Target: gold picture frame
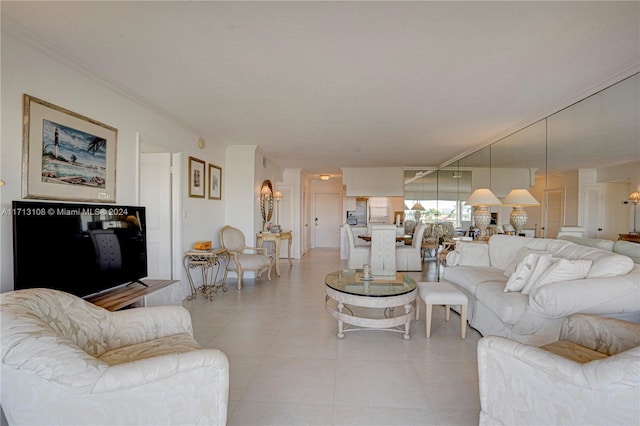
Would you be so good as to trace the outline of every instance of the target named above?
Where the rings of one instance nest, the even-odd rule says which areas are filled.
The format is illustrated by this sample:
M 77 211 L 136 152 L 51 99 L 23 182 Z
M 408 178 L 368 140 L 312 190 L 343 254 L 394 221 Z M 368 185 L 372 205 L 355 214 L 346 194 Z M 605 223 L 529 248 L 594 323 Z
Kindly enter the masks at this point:
M 213 164 L 209 164 L 208 177 L 208 198 L 214 200 L 221 200 L 222 176 L 222 168 Z
M 22 194 L 23 198 L 112 203 L 116 202 L 116 159 L 117 129 L 82 115 L 29 95 L 23 94 L 23 152 L 22 175 Z
M 189 197 L 194 198 L 205 198 L 206 176 L 205 174 L 206 170 L 206 165 L 205 161 L 190 156 L 189 159 Z

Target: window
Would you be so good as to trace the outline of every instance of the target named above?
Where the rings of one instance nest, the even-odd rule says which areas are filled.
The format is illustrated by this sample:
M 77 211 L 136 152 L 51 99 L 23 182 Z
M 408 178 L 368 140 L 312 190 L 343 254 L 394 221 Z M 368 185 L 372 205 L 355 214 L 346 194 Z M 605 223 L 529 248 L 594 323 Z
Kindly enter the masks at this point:
M 373 223 L 377 222 L 386 223 L 392 223 L 389 220 L 389 205 L 387 197 L 370 197 L 369 200 L 369 212 L 370 216 L 369 221 Z

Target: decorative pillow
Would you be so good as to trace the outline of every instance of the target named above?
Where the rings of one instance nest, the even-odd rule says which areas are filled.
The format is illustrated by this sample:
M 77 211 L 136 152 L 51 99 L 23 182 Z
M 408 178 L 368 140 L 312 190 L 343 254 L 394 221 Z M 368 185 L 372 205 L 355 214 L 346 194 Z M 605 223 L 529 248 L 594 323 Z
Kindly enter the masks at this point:
M 586 277 L 592 264 L 592 260 L 571 260 L 560 258 L 547 270 L 535 285 L 539 286 L 556 282 L 583 279 Z
M 470 243 L 458 242 L 456 245 L 456 250 L 460 255 L 459 265 L 464 266 L 475 266 L 488 267 L 490 266 L 490 262 L 488 250 L 488 244 L 476 243 Z
M 529 253 L 520 263 L 516 268 L 514 273 L 512 273 L 508 280 L 504 289 L 504 292 L 520 292 L 525 286 L 534 270 L 537 263 L 542 254 L 540 253 Z
M 528 295 L 533 288 L 533 286 L 540 278 L 544 274 L 548 268 L 552 266 L 557 259 L 549 254 L 541 254 L 537 262 L 533 271 L 528 280 L 520 292 L 524 295 Z
M 505 276 L 510 277 L 514 272 L 519 264 L 531 253 L 547 253 L 543 250 L 537 250 L 526 247 L 522 247 L 517 253 L 515 257 L 511 262 L 505 269 L 504 274 Z
M 571 260 L 559 258 L 544 273 L 537 282 L 534 282 L 532 288 L 528 291 L 531 292 L 535 289 L 548 284 L 565 281 L 584 279 L 587 275 L 592 264 L 592 260 Z

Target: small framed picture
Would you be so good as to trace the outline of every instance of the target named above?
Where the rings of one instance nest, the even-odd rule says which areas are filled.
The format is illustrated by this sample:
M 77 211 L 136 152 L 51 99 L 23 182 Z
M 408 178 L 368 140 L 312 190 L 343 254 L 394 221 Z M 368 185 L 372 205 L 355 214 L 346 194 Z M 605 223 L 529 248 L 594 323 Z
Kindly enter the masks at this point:
M 209 163 L 209 176 L 208 183 L 209 193 L 208 198 L 215 200 L 221 200 L 221 189 L 222 171 L 220 167 Z
M 196 198 L 205 198 L 205 186 L 206 182 L 205 177 L 205 169 L 206 163 L 199 159 L 189 156 L 189 197 Z

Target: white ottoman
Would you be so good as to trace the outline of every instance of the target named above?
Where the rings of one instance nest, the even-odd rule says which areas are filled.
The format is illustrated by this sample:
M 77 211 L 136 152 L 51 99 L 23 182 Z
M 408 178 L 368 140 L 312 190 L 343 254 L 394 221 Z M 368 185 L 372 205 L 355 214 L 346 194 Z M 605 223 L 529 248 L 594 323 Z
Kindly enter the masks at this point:
M 450 305 L 460 305 L 461 329 L 461 338 L 465 340 L 466 334 L 466 330 L 467 308 L 468 300 L 467 296 L 450 283 L 446 281 L 438 282 L 421 282 L 417 284 L 419 296 L 424 302 L 426 306 L 426 337 L 429 338 L 430 336 L 432 309 L 433 305 L 445 305 L 445 320 L 449 322 L 450 316 Z M 416 301 L 416 320 L 419 320 L 419 307 L 420 303 Z

